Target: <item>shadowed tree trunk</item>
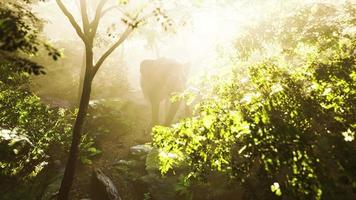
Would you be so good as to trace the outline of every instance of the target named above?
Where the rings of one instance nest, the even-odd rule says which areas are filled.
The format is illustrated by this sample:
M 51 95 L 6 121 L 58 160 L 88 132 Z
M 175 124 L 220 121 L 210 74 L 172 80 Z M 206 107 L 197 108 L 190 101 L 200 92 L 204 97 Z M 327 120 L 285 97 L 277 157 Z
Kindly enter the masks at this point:
M 80 70 L 79 74 L 80 78 L 79 79 L 78 90 L 76 106 L 78 106 L 79 108 L 82 93 L 83 89 L 84 80 L 86 67 L 86 57 L 85 52 L 83 52 L 83 56 Z
M 90 98 L 92 78 L 91 77 L 91 63 L 93 55 L 90 48 L 86 47 L 86 62 L 85 73 L 81 95 L 79 108 L 78 112 L 73 129 L 72 144 L 71 143 L 70 154 L 67 163 L 64 175 L 60 189 L 59 194 L 59 199 L 62 200 L 68 199 L 68 195 L 73 181 L 77 160 L 79 152 L 79 145 L 80 143 L 82 130 L 88 107 Z

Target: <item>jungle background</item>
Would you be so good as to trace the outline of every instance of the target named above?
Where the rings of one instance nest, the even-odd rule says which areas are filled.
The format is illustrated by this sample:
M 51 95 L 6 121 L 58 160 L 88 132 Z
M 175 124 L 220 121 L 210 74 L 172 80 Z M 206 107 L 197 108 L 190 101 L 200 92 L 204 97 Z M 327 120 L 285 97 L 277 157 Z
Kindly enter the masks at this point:
M 0 0 L 0 200 L 98 199 L 149 200 L 198 199 L 288 199 L 356 199 L 356 67 L 355 63 L 356 5 L 354 1 L 319 0 L 221 0 L 168 1 L 102 0 L 93 1 L 45 0 Z M 151 107 L 141 90 L 140 79 L 140 62 L 146 59 L 155 59 L 167 57 L 190 65 L 185 91 L 173 94 L 170 101 L 177 101 L 189 108 L 189 115 L 179 109 L 171 125 L 151 124 Z M 84 121 L 77 135 L 75 129 L 82 113 Z M 75 138 L 78 138 L 78 154 L 72 154 Z M 74 178 L 64 174 L 75 168 Z M 108 48 L 117 45 L 114 50 L 105 58 Z M 77 21 L 77 29 L 68 16 Z M 68 164 L 72 157 L 76 165 Z M 89 54 L 93 63 L 88 64 Z M 99 181 L 102 176 L 107 184 Z M 88 102 L 84 107 L 86 93 Z

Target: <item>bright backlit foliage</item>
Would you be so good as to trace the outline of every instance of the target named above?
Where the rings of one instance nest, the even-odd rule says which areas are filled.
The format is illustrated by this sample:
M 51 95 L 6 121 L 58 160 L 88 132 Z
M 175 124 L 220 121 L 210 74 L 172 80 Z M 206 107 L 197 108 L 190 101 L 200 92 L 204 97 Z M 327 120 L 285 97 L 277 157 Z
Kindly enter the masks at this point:
M 260 30 L 258 34 L 270 29 L 262 40 L 260 35 L 248 35 L 255 33 L 253 30 L 239 41 L 247 41 L 242 45 L 238 44 L 236 48 L 244 47 L 240 52 L 241 58 L 247 59 L 258 50 L 264 56 L 265 44 L 278 44 L 281 49 L 280 53 L 256 63 L 250 64 L 245 71 L 238 66 L 230 73 L 222 78 L 218 76 L 209 79 L 206 83 L 212 85 L 211 90 L 201 91 L 204 97 L 196 111 L 196 115 L 170 127 L 157 127 L 153 128 L 154 145 L 161 150 L 160 158 L 162 173 L 167 173 L 180 167 L 187 165 L 187 181 L 195 179 L 207 180 L 215 173 L 225 174 L 237 184 L 242 186 L 249 199 L 274 199 L 276 195 L 288 199 L 319 199 L 326 198 L 335 199 L 352 198 L 345 192 L 355 186 L 356 177 L 355 170 L 355 148 L 356 112 L 355 101 L 356 97 L 355 32 L 351 30 L 355 25 L 355 5 L 349 4 L 339 7 L 326 4 L 314 4 L 302 8 L 284 20 L 265 22 L 265 30 Z M 252 191 L 260 191 L 258 195 Z

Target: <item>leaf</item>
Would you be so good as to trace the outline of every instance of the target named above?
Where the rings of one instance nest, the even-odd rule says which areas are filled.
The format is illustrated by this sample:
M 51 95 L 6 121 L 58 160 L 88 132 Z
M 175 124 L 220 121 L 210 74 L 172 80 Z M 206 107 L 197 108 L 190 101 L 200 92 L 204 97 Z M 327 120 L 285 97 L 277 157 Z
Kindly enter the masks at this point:
M 240 155 L 247 147 L 247 145 L 244 145 L 238 152 Z
M 85 157 L 81 157 L 81 159 L 80 159 L 83 164 L 90 165 L 92 164 L 92 161 L 89 159 Z
M 277 196 L 281 196 L 282 194 L 279 183 L 278 182 L 274 182 L 272 186 L 271 184 L 271 191 L 277 195 Z
M 208 129 L 210 129 L 211 126 L 214 122 L 215 117 L 211 115 L 206 115 L 208 116 L 204 116 L 202 120 L 203 122 L 204 127 Z
M 353 132 L 349 129 L 347 131 L 343 132 L 342 133 L 343 137 L 344 135 L 344 140 L 347 142 L 352 142 L 355 138 L 355 133 Z

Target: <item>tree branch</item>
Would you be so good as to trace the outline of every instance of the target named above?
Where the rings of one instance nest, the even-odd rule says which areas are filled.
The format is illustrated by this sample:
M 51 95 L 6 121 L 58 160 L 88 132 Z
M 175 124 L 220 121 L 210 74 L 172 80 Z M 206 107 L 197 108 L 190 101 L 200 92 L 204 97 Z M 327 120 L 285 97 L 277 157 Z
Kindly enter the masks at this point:
M 89 18 L 88 17 L 87 4 L 86 0 L 80 0 L 80 8 L 81 14 L 83 25 L 84 34 L 87 35 L 89 34 L 90 30 Z
M 84 36 L 83 32 L 80 27 L 75 20 L 73 16 L 68 10 L 62 2 L 61 0 L 56 0 L 56 2 L 59 7 L 63 13 L 68 19 L 74 28 L 79 37 L 84 41 L 86 41 L 86 37 Z
M 120 6 L 114 5 L 116 6 L 112 6 L 106 9 L 101 13 L 101 17 L 102 17 L 108 12 L 114 9 L 117 9 L 119 11 L 121 11 L 119 12 L 123 14 L 126 12 L 124 10 L 119 7 Z
M 91 37 L 94 38 L 96 34 L 99 23 L 100 20 L 103 14 L 102 10 L 105 5 L 106 4 L 108 0 L 101 0 L 98 6 L 97 7 L 94 19 L 91 23 L 90 25 L 91 29 Z
M 102 17 L 108 12 L 116 8 L 118 6 L 112 6 L 108 8 L 103 11 L 102 10 L 101 17 Z
M 133 27 L 129 25 L 118 41 L 102 55 L 98 61 L 94 66 L 93 75 L 92 73 L 92 77 L 93 79 L 95 75 L 103 63 L 110 54 L 118 47 L 119 47 L 122 42 L 132 33 L 133 29 Z

